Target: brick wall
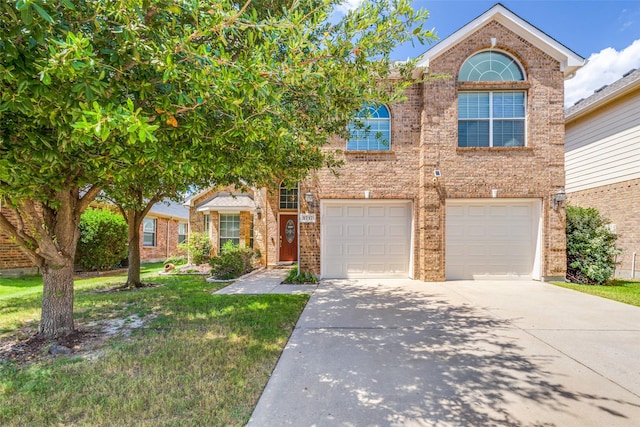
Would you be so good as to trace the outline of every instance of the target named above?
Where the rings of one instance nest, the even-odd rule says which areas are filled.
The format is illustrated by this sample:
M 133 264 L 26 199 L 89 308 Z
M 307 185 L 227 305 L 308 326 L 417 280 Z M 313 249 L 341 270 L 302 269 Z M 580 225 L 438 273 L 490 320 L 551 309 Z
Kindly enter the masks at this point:
M 178 224 L 182 221 L 159 217 L 154 217 L 150 215 L 146 217 L 156 219 L 156 246 L 143 246 L 143 229 L 141 224 L 140 234 L 141 238 L 140 244 L 141 254 L 141 260 L 144 262 L 163 261 L 172 256 L 183 255 L 187 255 L 178 249 Z
M 1 232 L 0 233 L 0 272 L 5 275 L 11 274 L 28 273 L 35 273 L 37 270 L 33 263 L 26 255 L 18 245 L 13 241 L 11 237 Z M 16 224 L 17 222 L 16 212 L 1 206 L 2 213 L 11 223 Z
M 619 237 L 616 246 L 624 252 L 616 259 L 619 263 L 615 273 L 616 277 L 627 278 L 631 277 L 632 258 L 633 252 L 636 252 L 635 279 L 640 278 L 640 221 L 639 217 L 640 209 L 640 178 L 568 194 L 568 201 L 571 205 L 595 208 L 615 226 Z
M 552 211 L 550 198 L 564 183 L 564 121 L 563 100 L 564 80 L 559 63 L 498 23 L 493 22 L 480 29 L 464 41 L 430 62 L 430 73 L 449 75 L 424 85 L 424 101 L 421 170 L 421 189 L 424 197 L 420 202 L 419 226 L 421 230 L 421 261 L 415 265 L 421 270 L 416 275 L 427 280 L 444 280 L 444 256 L 445 200 L 452 198 L 491 198 L 491 189 L 498 189 L 498 197 L 511 198 L 534 198 L 543 200 L 543 240 L 542 273 L 543 277 L 563 277 L 565 273 L 565 219 L 563 210 Z M 463 90 L 498 90 L 521 89 L 527 92 L 526 147 L 500 148 L 457 148 L 457 92 Z M 524 68 L 527 81 L 519 82 L 459 83 L 456 75 L 463 62 L 474 53 L 490 47 L 491 37 L 497 40 L 496 47 L 517 58 Z M 433 184 L 433 169 L 441 169 L 442 175 L 437 184 Z
M 546 278 L 563 277 L 566 269 L 565 246 L 565 218 L 563 209 L 551 209 L 551 196 L 564 186 L 564 77 L 559 63 L 498 23 L 492 22 L 430 62 L 429 72 L 442 76 L 426 83 L 413 85 L 406 93 L 407 101 L 390 106 L 392 121 L 391 152 L 343 153 L 345 163 L 336 177 L 326 170 L 318 171 L 302 184 L 301 193 L 312 191 L 316 199 L 339 199 L 364 198 L 364 191 L 369 189 L 372 199 L 405 199 L 414 201 L 414 278 L 437 282 L 445 279 L 445 238 L 446 200 L 452 198 L 491 198 L 491 189 L 498 189 L 498 197 L 538 199 L 542 201 L 543 240 L 542 245 L 542 276 Z M 527 92 L 527 147 L 499 148 L 457 148 L 457 94 L 460 89 L 493 90 L 521 89 Z M 496 47 L 516 57 L 524 68 L 527 77 L 525 82 L 457 83 L 457 73 L 464 61 L 476 52 L 490 47 L 491 38 L 497 38 Z M 320 273 L 320 214 L 316 206 L 318 223 L 301 225 L 301 269 Z M 443 177 L 433 184 L 433 169 L 440 169 Z M 344 141 L 336 140 L 333 148 L 344 148 Z

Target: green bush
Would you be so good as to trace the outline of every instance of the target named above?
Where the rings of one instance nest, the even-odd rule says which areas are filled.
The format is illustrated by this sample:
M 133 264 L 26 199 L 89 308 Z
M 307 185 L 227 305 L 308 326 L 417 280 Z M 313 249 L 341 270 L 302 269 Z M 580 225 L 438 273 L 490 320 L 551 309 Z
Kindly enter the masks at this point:
M 189 236 L 187 242 L 178 245 L 179 250 L 188 252 L 191 262 L 196 265 L 200 265 L 208 262 L 210 258 L 211 244 L 208 235 L 205 233 L 192 232 Z
M 614 246 L 618 236 L 608 228 L 609 221 L 602 217 L 596 209 L 571 206 L 567 206 L 566 210 L 567 220 L 567 278 L 573 282 L 602 285 L 607 282 L 615 273 L 616 255 L 622 253 Z
M 287 276 L 283 282 L 288 284 L 303 283 L 310 283 L 312 284 L 317 283 L 317 278 L 312 273 L 306 272 L 300 272 L 298 265 L 295 265 L 289 272 Z
M 127 256 L 128 248 L 128 229 L 126 221 L 122 216 L 105 209 L 91 209 L 84 212 L 79 223 L 80 234 L 76 254 L 76 264 L 84 270 L 106 270 L 117 266 Z
M 252 248 L 242 248 L 235 245 L 229 240 L 223 246 L 220 255 L 211 258 L 210 263 L 212 268 L 211 273 L 214 278 L 221 280 L 227 280 L 234 279 L 253 270 L 257 254 Z

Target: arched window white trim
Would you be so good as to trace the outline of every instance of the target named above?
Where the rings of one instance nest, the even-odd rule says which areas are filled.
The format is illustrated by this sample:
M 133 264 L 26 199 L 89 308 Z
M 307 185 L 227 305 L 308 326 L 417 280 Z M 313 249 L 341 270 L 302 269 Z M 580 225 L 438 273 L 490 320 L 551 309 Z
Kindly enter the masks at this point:
M 469 57 L 463 64 L 458 75 L 458 81 L 488 82 L 495 81 L 523 81 L 527 79 L 523 68 L 519 61 L 507 53 L 502 51 L 492 49 L 478 52 Z
M 389 151 L 391 144 L 391 122 L 390 111 L 388 107 L 382 104 L 367 104 L 358 112 L 355 119 L 349 124 L 348 128 L 350 137 L 347 142 L 347 150 L 354 151 Z

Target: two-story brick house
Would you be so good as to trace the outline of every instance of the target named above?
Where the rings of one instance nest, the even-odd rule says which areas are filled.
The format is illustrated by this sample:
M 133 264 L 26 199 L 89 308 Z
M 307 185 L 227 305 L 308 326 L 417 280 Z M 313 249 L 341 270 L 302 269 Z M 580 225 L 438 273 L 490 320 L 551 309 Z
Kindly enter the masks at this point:
M 342 150 L 343 165 L 336 176 L 328 170 L 317 171 L 293 190 L 284 188 L 255 191 L 238 224 L 253 224 L 254 246 L 260 249 L 267 266 L 298 260 L 302 269 L 326 278 L 379 277 L 409 277 L 430 281 L 481 278 L 521 278 L 541 280 L 565 276 L 564 158 L 564 84 L 586 60 L 502 6 L 498 4 L 423 54 L 418 61 L 424 76 L 439 75 L 435 78 L 420 79 L 406 91 L 406 100 L 397 104 L 364 106 L 370 112 L 361 119 L 369 133 L 355 126 L 349 141 L 337 140 L 328 148 Z

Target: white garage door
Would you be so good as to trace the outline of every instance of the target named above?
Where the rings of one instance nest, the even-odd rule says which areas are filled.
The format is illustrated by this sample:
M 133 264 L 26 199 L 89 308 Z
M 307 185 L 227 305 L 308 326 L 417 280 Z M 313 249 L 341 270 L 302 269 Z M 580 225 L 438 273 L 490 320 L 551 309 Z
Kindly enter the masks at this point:
M 539 279 L 539 240 L 540 204 L 539 200 L 518 199 L 502 200 L 467 200 L 446 200 L 446 280 L 507 278 Z
M 321 264 L 322 276 L 326 278 L 407 277 L 410 275 L 410 270 L 412 203 L 408 201 L 323 201 L 321 221 Z

